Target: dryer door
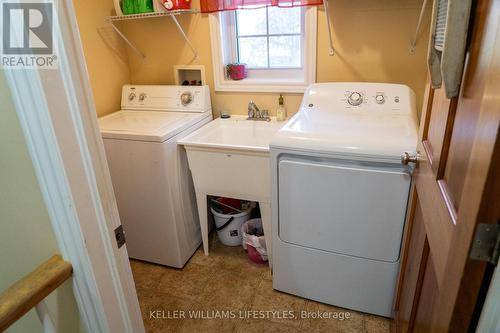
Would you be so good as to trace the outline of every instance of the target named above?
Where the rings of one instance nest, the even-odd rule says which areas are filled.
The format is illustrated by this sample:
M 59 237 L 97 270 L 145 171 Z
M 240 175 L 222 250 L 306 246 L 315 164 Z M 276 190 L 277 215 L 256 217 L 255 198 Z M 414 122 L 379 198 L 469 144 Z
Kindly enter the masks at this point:
M 411 178 L 410 174 L 401 167 L 367 166 L 360 163 L 339 160 L 323 161 L 313 161 L 283 158 L 279 162 L 279 186 L 278 190 L 279 210 L 278 234 L 282 241 L 310 248 L 365 258 L 390 262 L 398 262 Z

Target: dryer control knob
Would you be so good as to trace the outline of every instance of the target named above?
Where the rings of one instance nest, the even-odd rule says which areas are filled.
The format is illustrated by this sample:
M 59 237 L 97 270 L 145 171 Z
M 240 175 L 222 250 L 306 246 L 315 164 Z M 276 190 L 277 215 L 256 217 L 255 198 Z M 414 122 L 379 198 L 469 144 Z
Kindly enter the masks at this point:
M 385 99 L 384 95 L 380 94 L 377 94 L 375 98 L 376 103 L 379 104 L 383 104 L 385 103 Z
M 131 92 L 128 96 L 128 100 L 131 101 L 132 101 L 136 98 L 136 94 L 133 92 Z
M 348 103 L 351 105 L 356 106 L 360 105 L 363 101 L 363 96 L 358 92 L 352 92 L 348 98 Z
M 188 105 L 192 102 L 193 98 L 192 93 L 190 92 L 185 92 L 181 94 L 181 102 L 183 106 L 187 106 Z

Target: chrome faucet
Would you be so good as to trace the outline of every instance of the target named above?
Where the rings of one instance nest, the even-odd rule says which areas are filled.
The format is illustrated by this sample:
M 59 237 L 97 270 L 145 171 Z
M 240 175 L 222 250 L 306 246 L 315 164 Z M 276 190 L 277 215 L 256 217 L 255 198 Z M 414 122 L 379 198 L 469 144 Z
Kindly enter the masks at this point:
M 257 111 L 260 115 L 260 111 L 259 109 L 253 100 L 248 103 L 248 117 L 251 118 L 255 118 L 257 113 Z
M 271 120 L 269 116 L 269 112 L 266 110 L 260 111 L 260 109 L 259 109 L 254 101 L 250 101 L 248 104 L 248 116 L 247 120 L 252 120 L 269 121 Z

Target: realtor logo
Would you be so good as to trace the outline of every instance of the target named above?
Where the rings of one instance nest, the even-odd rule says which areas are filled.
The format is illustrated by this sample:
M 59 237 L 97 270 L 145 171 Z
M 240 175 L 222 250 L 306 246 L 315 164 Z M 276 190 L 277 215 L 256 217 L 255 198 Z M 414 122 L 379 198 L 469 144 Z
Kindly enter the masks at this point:
M 21 0 L 17 1 L 9 0 L 0 0 L 1 8 L 1 14 L 0 18 L 1 22 L 1 56 L 0 67 L 5 68 L 56 68 L 56 63 L 57 57 L 54 53 L 55 48 L 54 41 L 54 0 Z

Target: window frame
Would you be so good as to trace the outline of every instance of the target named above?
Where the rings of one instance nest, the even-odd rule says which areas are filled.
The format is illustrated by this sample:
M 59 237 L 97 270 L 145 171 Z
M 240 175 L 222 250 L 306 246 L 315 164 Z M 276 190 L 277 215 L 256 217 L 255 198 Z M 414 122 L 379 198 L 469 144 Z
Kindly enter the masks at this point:
M 317 6 L 300 7 L 303 12 L 303 29 L 302 33 L 303 39 L 301 43 L 302 49 L 302 64 L 301 68 L 253 68 L 249 69 L 249 75 L 245 80 L 236 81 L 228 79 L 225 74 L 225 64 L 233 62 L 238 56 L 236 37 L 235 11 L 215 13 L 209 15 L 209 22 L 210 28 L 215 90 L 220 91 L 265 92 L 283 92 L 302 93 L 310 84 L 315 82 L 316 76 L 316 54 Z

